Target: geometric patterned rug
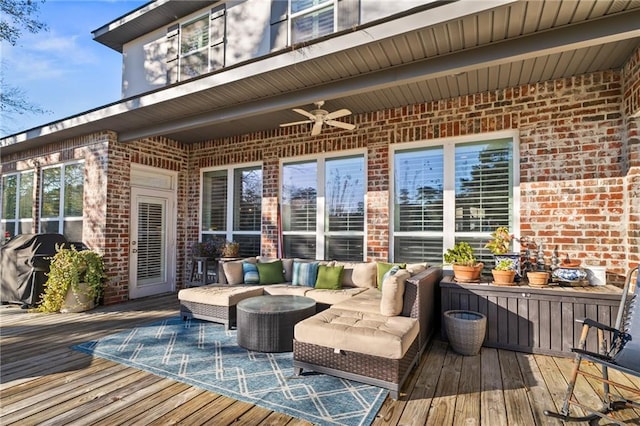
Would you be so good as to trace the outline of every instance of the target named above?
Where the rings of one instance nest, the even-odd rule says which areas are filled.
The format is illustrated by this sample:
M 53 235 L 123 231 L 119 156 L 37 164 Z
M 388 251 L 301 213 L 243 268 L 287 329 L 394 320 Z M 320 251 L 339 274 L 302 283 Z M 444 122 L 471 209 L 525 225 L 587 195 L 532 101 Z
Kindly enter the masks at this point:
M 221 324 L 193 319 L 184 322 L 181 318 L 172 318 L 163 321 L 138 327 L 93 341 L 75 345 L 73 349 L 217 393 L 279 412 L 320 425 L 369 425 L 375 417 L 387 395 L 389 390 L 327 375 L 303 372 L 300 377 L 293 374 L 292 353 L 266 353 L 247 351 L 236 344 L 236 330 L 226 331 Z

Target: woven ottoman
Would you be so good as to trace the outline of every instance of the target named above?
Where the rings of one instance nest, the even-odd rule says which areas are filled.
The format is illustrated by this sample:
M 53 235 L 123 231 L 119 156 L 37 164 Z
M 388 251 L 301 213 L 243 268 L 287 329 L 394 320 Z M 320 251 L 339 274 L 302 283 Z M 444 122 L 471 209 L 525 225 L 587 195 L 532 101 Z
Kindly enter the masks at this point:
M 183 320 L 195 318 L 224 324 L 227 331 L 232 326 L 236 324 L 236 307 L 237 303 L 247 298 L 263 295 L 263 288 L 259 286 L 233 285 L 225 285 L 215 284 L 179 290 L 178 297 L 180 304 L 180 313 Z
M 419 360 L 418 341 L 419 325 L 417 319 L 400 316 L 387 317 L 380 314 L 362 312 L 340 309 L 333 307 L 296 324 L 294 331 L 293 364 L 295 374 L 300 375 L 304 369 L 353 380 L 389 389 L 393 399 L 397 399 L 402 386 L 412 368 Z

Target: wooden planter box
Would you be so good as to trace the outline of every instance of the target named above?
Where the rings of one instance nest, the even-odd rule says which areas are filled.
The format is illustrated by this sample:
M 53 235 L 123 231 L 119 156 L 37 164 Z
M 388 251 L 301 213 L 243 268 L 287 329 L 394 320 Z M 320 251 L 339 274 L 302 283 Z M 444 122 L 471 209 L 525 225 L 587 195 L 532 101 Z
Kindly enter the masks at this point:
M 571 356 L 571 348 L 578 345 L 582 326 L 578 321 L 587 317 L 612 326 L 615 322 L 621 295 L 621 289 L 611 286 L 533 288 L 527 285 L 520 285 L 509 287 L 486 284 L 461 284 L 452 282 L 452 276 L 447 276 L 440 282 L 441 298 L 441 314 L 449 310 L 469 310 L 483 313 L 487 318 L 486 334 L 484 346 L 526 352 L 565 356 Z M 597 345 L 595 333 L 587 343 L 587 350 L 597 351 Z M 446 339 L 446 331 L 441 327 L 442 337 Z

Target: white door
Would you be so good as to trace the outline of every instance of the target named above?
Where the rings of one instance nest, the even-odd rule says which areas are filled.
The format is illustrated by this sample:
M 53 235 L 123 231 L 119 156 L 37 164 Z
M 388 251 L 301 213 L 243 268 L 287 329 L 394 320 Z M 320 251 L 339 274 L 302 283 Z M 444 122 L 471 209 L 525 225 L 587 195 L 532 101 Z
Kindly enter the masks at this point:
M 132 187 L 131 192 L 132 201 L 130 247 L 130 270 L 129 295 L 131 299 L 175 291 L 175 261 L 176 257 L 175 232 L 174 196 L 172 192 L 147 188 Z

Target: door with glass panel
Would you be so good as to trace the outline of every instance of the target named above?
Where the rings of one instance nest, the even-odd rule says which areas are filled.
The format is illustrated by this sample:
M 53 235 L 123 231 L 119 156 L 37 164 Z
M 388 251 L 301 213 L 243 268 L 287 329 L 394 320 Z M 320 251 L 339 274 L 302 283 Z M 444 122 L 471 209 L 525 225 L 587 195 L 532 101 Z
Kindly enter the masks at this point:
M 131 195 L 132 199 L 130 250 L 130 298 L 136 298 L 169 292 L 175 288 L 175 231 L 174 196 L 172 192 L 143 188 L 132 187 Z

